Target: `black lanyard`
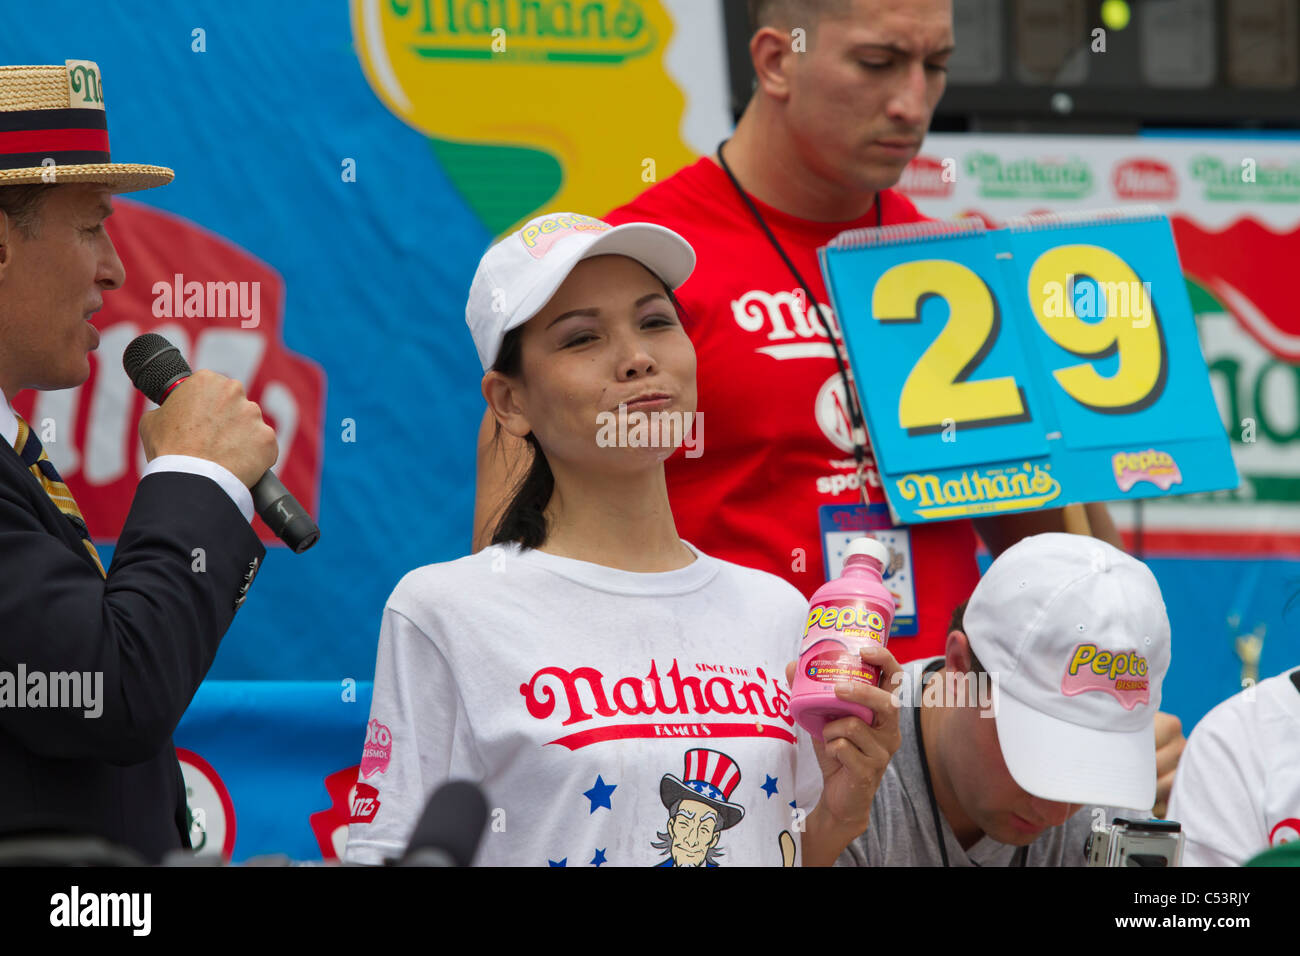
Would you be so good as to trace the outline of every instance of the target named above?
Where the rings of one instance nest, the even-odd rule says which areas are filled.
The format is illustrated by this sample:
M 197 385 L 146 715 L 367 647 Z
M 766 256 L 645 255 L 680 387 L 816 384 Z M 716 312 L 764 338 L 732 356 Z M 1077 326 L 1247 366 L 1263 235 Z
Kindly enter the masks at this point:
M 865 477 L 865 447 L 858 439 L 858 435 L 865 432 L 864 420 L 857 399 L 856 393 L 849 381 L 846 364 L 840 353 L 839 346 L 820 305 L 807 284 L 766 222 L 760 211 L 744 189 L 726 161 L 722 150 L 728 141 L 723 141 L 716 150 L 719 163 L 730 179 L 737 192 L 749 209 L 770 242 L 804 292 L 809 306 L 816 313 L 822 324 L 835 357 L 844 389 L 850 417 L 854 455 L 858 470 L 861 492 L 864 503 L 868 501 Z M 877 229 L 882 223 L 880 196 L 878 191 L 873 199 Z
M 950 867 L 940 813 L 932 784 L 923 737 L 920 718 L 921 708 L 920 698 L 923 697 L 926 678 L 943 667 L 945 661 L 937 660 L 928 665 L 921 674 L 918 699 L 914 702 L 914 724 L 922 769 L 943 867 Z M 1019 847 L 1008 866 L 1022 867 L 1026 865 L 1028 845 Z

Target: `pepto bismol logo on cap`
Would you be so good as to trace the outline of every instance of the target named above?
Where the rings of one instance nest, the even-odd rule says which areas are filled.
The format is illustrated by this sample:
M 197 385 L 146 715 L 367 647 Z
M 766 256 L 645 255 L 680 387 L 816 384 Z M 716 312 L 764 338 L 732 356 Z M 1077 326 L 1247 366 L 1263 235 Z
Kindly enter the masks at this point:
M 529 254 L 538 259 L 543 258 L 559 240 L 575 234 L 609 231 L 611 227 L 602 221 L 591 217 L 579 214 L 564 214 L 555 216 L 549 216 L 530 222 L 519 231 L 520 238 Z
M 1061 692 L 1067 696 L 1073 696 L 1089 691 L 1099 691 L 1110 695 L 1128 710 L 1149 703 L 1148 659 L 1134 651 L 1116 651 L 1101 649 L 1094 643 L 1079 643 L 1073 650 L 1061 684 Z

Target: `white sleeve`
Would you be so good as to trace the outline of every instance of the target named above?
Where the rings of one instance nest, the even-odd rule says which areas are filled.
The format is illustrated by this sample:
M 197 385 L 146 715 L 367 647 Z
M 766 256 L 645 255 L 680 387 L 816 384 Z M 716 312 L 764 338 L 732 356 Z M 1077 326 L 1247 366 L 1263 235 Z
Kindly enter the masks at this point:
M 448 663 L 430 636 L 391 606 L 385 608 L 379 639 L 371 710 L 358 778 L 358 792 L 353 801 L 345 858 L 350 863 L 379 864 L 402 855 L 430 794 L 452 775 L 456 728 L 466 728 L 465 713 Z
M 1267 846 L 1267 834 L 1263 832 L 1263 814 L 1255 795 L 1262 793 L 1263 776 L 1240 710 L 1234 699 L 1212 710 L 1193 731 L 1178 764 L 1167 818 L 1180 823 L 1185 837 L 1183 866 L 1238 866 Z

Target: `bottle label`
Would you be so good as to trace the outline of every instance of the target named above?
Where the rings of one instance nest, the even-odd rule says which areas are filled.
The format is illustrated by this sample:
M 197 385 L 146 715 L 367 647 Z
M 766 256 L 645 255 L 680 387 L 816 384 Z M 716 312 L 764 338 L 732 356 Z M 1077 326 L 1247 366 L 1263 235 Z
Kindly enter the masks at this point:
M 879 668 L 874 665 L 865 664 L 858 655 L 848 653 L 843 647 L 827 646 L 804 663 L 804 673 L 807 678 L 816 682 L 832 684 L 843 682 L 860 682 L 876 686 L 879 681 Z

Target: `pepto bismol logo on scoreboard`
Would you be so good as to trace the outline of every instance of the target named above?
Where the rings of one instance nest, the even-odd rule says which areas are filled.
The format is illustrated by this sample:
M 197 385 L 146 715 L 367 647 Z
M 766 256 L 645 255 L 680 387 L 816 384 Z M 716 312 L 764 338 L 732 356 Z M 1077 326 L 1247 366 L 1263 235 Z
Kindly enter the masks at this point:
M 974 152 L 965 157 L 966 173 L 978 180 L 978 191 L 980 196 L 998 198 L 1074 199 L 1085 197 L 1094 190 L 1094 178 L 1090 165 L 1074 156 L 1066 159 L 1035 159 L 1029 157 L 1007 160 L 989 152 Z
M 488 59 L 493 58 L 536 59 L 597 65 L 618 63 L 647 53 L 656 46 L 655 31 L 636 0 L 407 0 L 388 0 L 388 11 L 411 30 L 412 51 L 422 57 L 441 59 Z

